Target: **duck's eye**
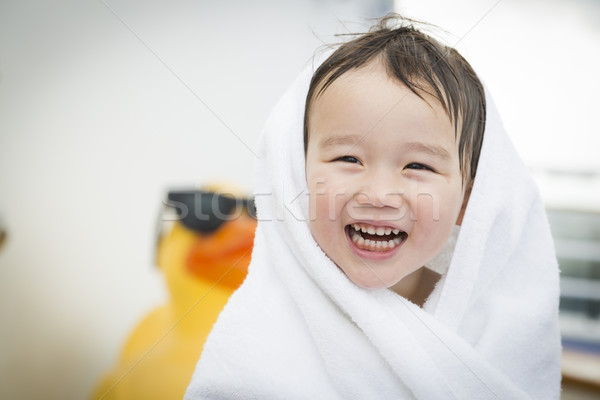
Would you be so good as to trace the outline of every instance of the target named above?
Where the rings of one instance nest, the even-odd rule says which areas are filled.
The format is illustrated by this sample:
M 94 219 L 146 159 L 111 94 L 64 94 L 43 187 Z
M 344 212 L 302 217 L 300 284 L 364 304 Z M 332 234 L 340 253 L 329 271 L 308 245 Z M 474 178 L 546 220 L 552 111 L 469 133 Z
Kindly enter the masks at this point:
M 360 160 L 353 156 L 350 156 L 346 155 L 334 159 L 333 161 L 338 161 L 350 163 L 361 164 Z
M 423 170 L 434 171 L 433 168 L 430 167 L 424 164 L 418 163 L 411 163 L 404 167 L 408 169 Z

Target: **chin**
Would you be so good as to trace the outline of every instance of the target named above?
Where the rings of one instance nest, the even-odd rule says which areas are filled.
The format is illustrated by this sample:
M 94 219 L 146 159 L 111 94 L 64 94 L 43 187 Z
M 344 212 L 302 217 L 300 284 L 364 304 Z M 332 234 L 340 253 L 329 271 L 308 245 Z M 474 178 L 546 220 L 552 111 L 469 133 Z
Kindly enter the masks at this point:
M 367 271 L 370 276 L 357 276 L 349 274 L 344 271 L 344 272 L 353 283 L 360 287 L 364 289 L 386 289 L 391 287 L 397 284 L 400 280 L 390 279 L 385 277 L 377 276 L 372 271 Z

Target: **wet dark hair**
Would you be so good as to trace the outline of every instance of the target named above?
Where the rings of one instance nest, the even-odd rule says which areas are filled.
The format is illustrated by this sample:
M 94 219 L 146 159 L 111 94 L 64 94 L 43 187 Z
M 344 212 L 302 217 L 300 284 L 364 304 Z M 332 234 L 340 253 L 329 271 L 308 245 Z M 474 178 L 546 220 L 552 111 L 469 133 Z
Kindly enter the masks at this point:
M 442 44 L 433 38 L 415 28 L 416 21 L 410 20 L 395 14 L 388 14 L 377 23 L 369 32 L 341 45 L 319 67 L 312 76 L 305 105 L 304 126 L 304 147 L 307 152 L 309 134 L 308 129 L 311 104 L 319 96 L 338 78 L 347 72 L 360 67 L 377 58 L 382 62 L 391 77 L 396 78 L 418 96 L 423 99 L 423 92 L 432 95 L 440 102 L 455 128 L 455 134 L 459 139 L 459 160 L 464 184 L 470 185 L 475 176 L 484 133 L 486 114 L 486 106 L 483 86 L 468 62 L 453 48 Z M 460 136 L 458 130 L 459 124 L 461 128 Z

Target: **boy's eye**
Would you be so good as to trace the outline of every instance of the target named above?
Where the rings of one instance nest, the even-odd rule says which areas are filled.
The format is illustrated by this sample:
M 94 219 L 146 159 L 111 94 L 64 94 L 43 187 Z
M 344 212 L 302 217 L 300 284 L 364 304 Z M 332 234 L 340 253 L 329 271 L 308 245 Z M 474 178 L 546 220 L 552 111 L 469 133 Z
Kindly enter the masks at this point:
M 333 161 L 339 161 L 351 163 L 361 164 L 360 160 L 353 156 L 349 156 L 345 155 L 334 159 Z
M 404 168 L 419 170 L 426 170 L 434 172 L 434 170 L 430 167 L 426 165 L 419 163 L 410 163 Z

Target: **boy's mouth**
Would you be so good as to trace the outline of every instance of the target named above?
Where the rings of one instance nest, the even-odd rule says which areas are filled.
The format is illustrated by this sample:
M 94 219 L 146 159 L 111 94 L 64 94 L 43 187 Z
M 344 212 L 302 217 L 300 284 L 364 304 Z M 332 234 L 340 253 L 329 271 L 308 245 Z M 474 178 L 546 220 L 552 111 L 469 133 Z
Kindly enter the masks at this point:
M 354 223 L 346 226 L 346 231 L 348 236 L 355 246 L 363 250 L 377 252 L 386 252 L 391 250 L 400 245 L 407 238 L 407 233 L 397 228 L 384 226 L 377 226 L 361 223 Z

